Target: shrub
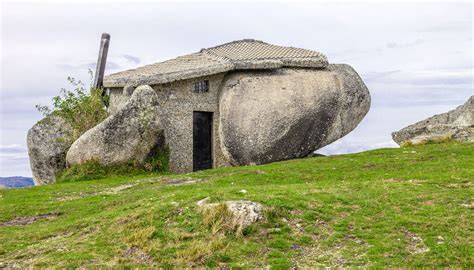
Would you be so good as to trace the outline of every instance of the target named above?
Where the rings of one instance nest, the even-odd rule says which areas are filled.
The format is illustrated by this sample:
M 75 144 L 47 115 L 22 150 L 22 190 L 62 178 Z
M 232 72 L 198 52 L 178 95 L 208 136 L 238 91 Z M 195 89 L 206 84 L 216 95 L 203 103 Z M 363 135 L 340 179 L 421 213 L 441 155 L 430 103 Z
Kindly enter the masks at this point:
M 98 160 L 90 160 L 83 163 L 74 165 L 59 172 L 56 176 L 56 182 L 66 182 L 77 181 L 94 180 L 114 176 L 130 176 L 149 173 L 165 173 L 169 171 L 168 161 L 169 159 L 169 151 L 167 150 L 157 151 L 154 156 L 150 157 L 142 164 L 134 159 L 125 164 L 105 166 L 101 164 Z
M 77 81 L 72 77 L 68 77 L 68 82 L 75 88 L 72 90 L 68 90 L 63 87 L 60 91 L 60 95 L 52 98 L 52 107 L 41 105 L 36 105 L 36 108 L 46 117 L 52 115 L 56 115 L 62 117 L 72 128 L 72 133 L 65 140 L 70 143 L 71 143 L 81 136 L 84 132 L 95 126 L 107 117 L 106 105 L 108 104 L 108 97 L 104 95 L 104 90 L 90 87 L 87 91 L 84 84 L 81 80 Z M 92 80 L 92 71 L 89 71 Z

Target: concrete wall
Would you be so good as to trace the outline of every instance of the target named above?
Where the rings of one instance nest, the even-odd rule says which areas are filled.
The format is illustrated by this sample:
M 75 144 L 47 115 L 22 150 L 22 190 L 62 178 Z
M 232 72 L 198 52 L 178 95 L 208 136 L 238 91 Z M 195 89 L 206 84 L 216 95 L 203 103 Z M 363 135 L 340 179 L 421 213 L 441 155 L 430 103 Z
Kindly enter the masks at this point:
M 191 172 L 193 168 L 193 111 L 198 111 L 213 112 L 213 145 L 212 149 L 213 155 L 213 167 L 229 166 L 229 162 L 222 153 L 219 135 L 219 98 L 221 86 L 226 73 L 221 73 L 213 75 L 152 86 L 159 96 L 161 118 L 165 127 L 165 134 L 170 150 L 170 169 L 174 172 Z M 119 88 L 110 88 L 109 91 L 110 102 L 109 111 L 112 114 L 119 110 L 128 99 L 130 93 Z M 204 93 L 193 93 L 193 83 L 197 82 L 209 79 L 209 91 Z

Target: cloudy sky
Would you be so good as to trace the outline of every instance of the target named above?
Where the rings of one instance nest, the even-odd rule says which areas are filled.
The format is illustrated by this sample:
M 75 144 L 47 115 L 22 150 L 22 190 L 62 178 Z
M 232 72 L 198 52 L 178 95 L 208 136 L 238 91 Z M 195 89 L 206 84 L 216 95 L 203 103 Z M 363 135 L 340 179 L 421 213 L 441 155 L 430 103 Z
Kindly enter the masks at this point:
M 69 75 L 87 81 L 87 69 L 94 69 L 101 32 L 111 33 L 111 42 L 106 74 L 164 60 L 237 39 L 252 38 L 279 45 L 300 47 L 324 52 L 331 63 L 348 63 L 356 69 L 366 83 L 372 95 L 372 107 L 365 119 L 352 133 L 320 151 L 327 154 L 354 152 L 375 148 L 396 146 L 389 133 L 426 117 L 452 109 L 474 94 L 473 81 L 473 8 L 471 2 L 443 3 L 313 3 L 210 3 L 114 3 L 102 4 L 18 3 L 1 3 L 1 48 L 0 107 L 0 176 L 24 175 L 31 176 L 26 146 L 26 131 L 42 116 L 35 110 L 35 104 L 49 104 L 51 97 L 57 94 L 60 88 L 68 86 L 66 79 Z

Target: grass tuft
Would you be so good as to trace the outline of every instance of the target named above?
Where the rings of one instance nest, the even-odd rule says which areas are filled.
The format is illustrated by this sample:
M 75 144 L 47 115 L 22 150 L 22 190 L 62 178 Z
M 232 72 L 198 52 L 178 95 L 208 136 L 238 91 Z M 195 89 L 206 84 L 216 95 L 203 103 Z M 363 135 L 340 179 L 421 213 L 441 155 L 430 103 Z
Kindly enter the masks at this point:
M 213 235 L 215 235 L 218 233 L 231 234 L 238 235 L 242 235 L 242 226 L 236 218 L 228 208 L 228 206 L 224 203 L 218 203 L 220 204 L 204 206 L 201 210 L 202 216 L 202 223 L 208 227 Z

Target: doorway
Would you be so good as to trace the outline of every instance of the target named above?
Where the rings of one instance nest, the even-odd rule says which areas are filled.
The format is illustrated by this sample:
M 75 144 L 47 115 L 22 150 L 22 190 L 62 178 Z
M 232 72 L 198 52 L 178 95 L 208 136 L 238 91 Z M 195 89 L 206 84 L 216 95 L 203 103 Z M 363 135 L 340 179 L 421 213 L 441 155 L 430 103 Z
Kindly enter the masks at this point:
M 213 112 L 202 112 L 194 111 L 193 114 L 193 171 L 203 170 L 212 168 L 213 163 L 212 160 L 212 128 Z

